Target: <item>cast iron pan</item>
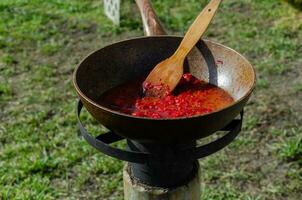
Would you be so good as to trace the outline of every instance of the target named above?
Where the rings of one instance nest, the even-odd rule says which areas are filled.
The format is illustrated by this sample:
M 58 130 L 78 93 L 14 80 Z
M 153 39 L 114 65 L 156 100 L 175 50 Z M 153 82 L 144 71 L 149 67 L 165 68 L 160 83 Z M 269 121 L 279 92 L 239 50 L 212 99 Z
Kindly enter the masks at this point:
M 88 55 L 76 68 L 74 72 L 73 81 L 75 88 L 80 99 L 89 113 L 103 125 L 120 136 L 141 142 L 154 143 L 180 143 L 194 140 L 208 136 L 221 129 L 233 120 L 242 111 L 250 96 L 254 88 L 256 78 L 254 69 L 250 63 L 242 55 L 228 47 L 222 45 L 208 40 L 201 40 L 192 51 L 188 57 L 185 66 L 185 71 L 191 73 L 195 76 L 203 80 L 207 81 L 224 89 L 235 99 L 235 103 L 223 109 L 208 114 L 192 117 L 173 119 L 161 119 L 141 118 L 117 112 L 101 106 L 97 102 L 102 93 L 116 86 L 131 80 L 147 75 L 155 65 L 164 59 L 172 55 L 183 38 L 176 36 L 151 36 L 151 35 L 164 33 L 151 7 L 145 4 L 138 3 L 140 9 L 144 20 L 145 32 L 148 36 L 121 41 L 102 48 Z

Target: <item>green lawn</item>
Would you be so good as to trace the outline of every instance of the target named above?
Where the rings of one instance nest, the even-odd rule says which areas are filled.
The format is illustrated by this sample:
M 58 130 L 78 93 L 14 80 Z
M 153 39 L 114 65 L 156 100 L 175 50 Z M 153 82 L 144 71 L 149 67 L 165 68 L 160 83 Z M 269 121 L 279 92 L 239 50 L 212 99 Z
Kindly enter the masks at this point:
M 98 153 L 77 135 L 75 112 L 76 95 L 71 82 L 72 73 L 77 63 L 90 52 L 112 42 L 137 36 L 143 34 L 140 16 L 133 1 L 122 1 L 121 26 L 116 28 L 103 14 L 102 0 L 83 1 L 79 0 L 0 0 L 0 199 L 122 199 L 122 169 L 124 163 Z M 282 1 L 274 0 L 229 0 L 224 2 L 205 37 L 231 47 L 245 55 L 254 65 L 257 71 L 258 80 L 255 92 L 247 107 L 243 131 L 234 143 L 219 153 L 200 161 L 202 168 L 202 199 L 213 200 L 265 200 L 280 199 L 300 200 L 302 195 L 302 69 L 302 13 Z M 156 10 L 169 33 L 182 35 L 207 1 L 203 0 L 153 0 Z M 105 131 L 86 112 L 83 118 L 91 132 Z

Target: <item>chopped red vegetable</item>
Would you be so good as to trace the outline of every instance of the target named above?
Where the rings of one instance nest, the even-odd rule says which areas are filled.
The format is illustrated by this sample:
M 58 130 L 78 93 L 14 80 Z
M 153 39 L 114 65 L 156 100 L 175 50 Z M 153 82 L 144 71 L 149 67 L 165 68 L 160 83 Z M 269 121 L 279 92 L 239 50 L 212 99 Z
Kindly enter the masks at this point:
M 235 100 L 224 90 L 218 87 L 199 80 L 190 74 L 184 74 L 179 84 L 173 92 L 161 98 L 157 97 L 142 97 L 141 92 L 141 85 L 143 81 L 136 81 L 127 83 L 114 88 L 104 93 L 99 102 L 100 104 L 113 110 L 139 117 L 164 118 L 172 118 L 187 117 L 209 113 L 222 108 L 230 104 Z

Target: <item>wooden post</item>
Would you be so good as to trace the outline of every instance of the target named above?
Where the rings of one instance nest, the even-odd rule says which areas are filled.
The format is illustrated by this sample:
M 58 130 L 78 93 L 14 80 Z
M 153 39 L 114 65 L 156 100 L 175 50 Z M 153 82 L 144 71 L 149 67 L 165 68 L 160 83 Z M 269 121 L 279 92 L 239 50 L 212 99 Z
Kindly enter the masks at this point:
M 143 23 L 145 35 L 147 36 L 160 35 L 166 35 L 166 34 L 153 8 L 150 0 L 136 0 L 136 2 L 140 11 Z
M 127 164 L 126 165 L 123 170 L 124 192 L 124 200 L 200 200 L 200 188 L 201 190 L 199 175 L 199 170 L 194 177 L 186 184 L 182 186 L 175 188 L 162 188 L 149 186 L 139 182 L 130 177 Z

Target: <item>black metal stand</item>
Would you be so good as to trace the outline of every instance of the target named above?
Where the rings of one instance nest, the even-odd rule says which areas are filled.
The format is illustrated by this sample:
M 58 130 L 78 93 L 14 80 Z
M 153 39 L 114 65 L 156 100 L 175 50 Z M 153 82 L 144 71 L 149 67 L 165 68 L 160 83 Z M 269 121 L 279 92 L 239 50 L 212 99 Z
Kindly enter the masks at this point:
M 188 143 L 177 145 L 149 144 L 141 143 L 131 140 L 127 140 L 128 150 L 118 149 L 110 146 L 109 144 L 126 139 L 112 132 L 105 133 L 95 137 L 91 136 L 86 130 L 80 120 L 80 115 L 83 104 L 79 100 L 77 108 L 77 116 L 79 129 L 82 135 L 89 144 L 103 153 L 109 156 L 122 160 L 130 162 L 131 172 L 133 177 L 146 184 L 162 187 L 174 187 L 182 184 L 191 178 L 192 174 L 196 173 L 196 163 L 198 159 L 212 154 L 220 150 L 229 144 L 234 140 L 241 130 L 243 117 L 243 110 L 240 115 L 240 119 L 235 119 L 221 131 L 228 131 L 224 136 L 214 141 L 202 146 L 196 147 L 196 141 L 192 141 Z

